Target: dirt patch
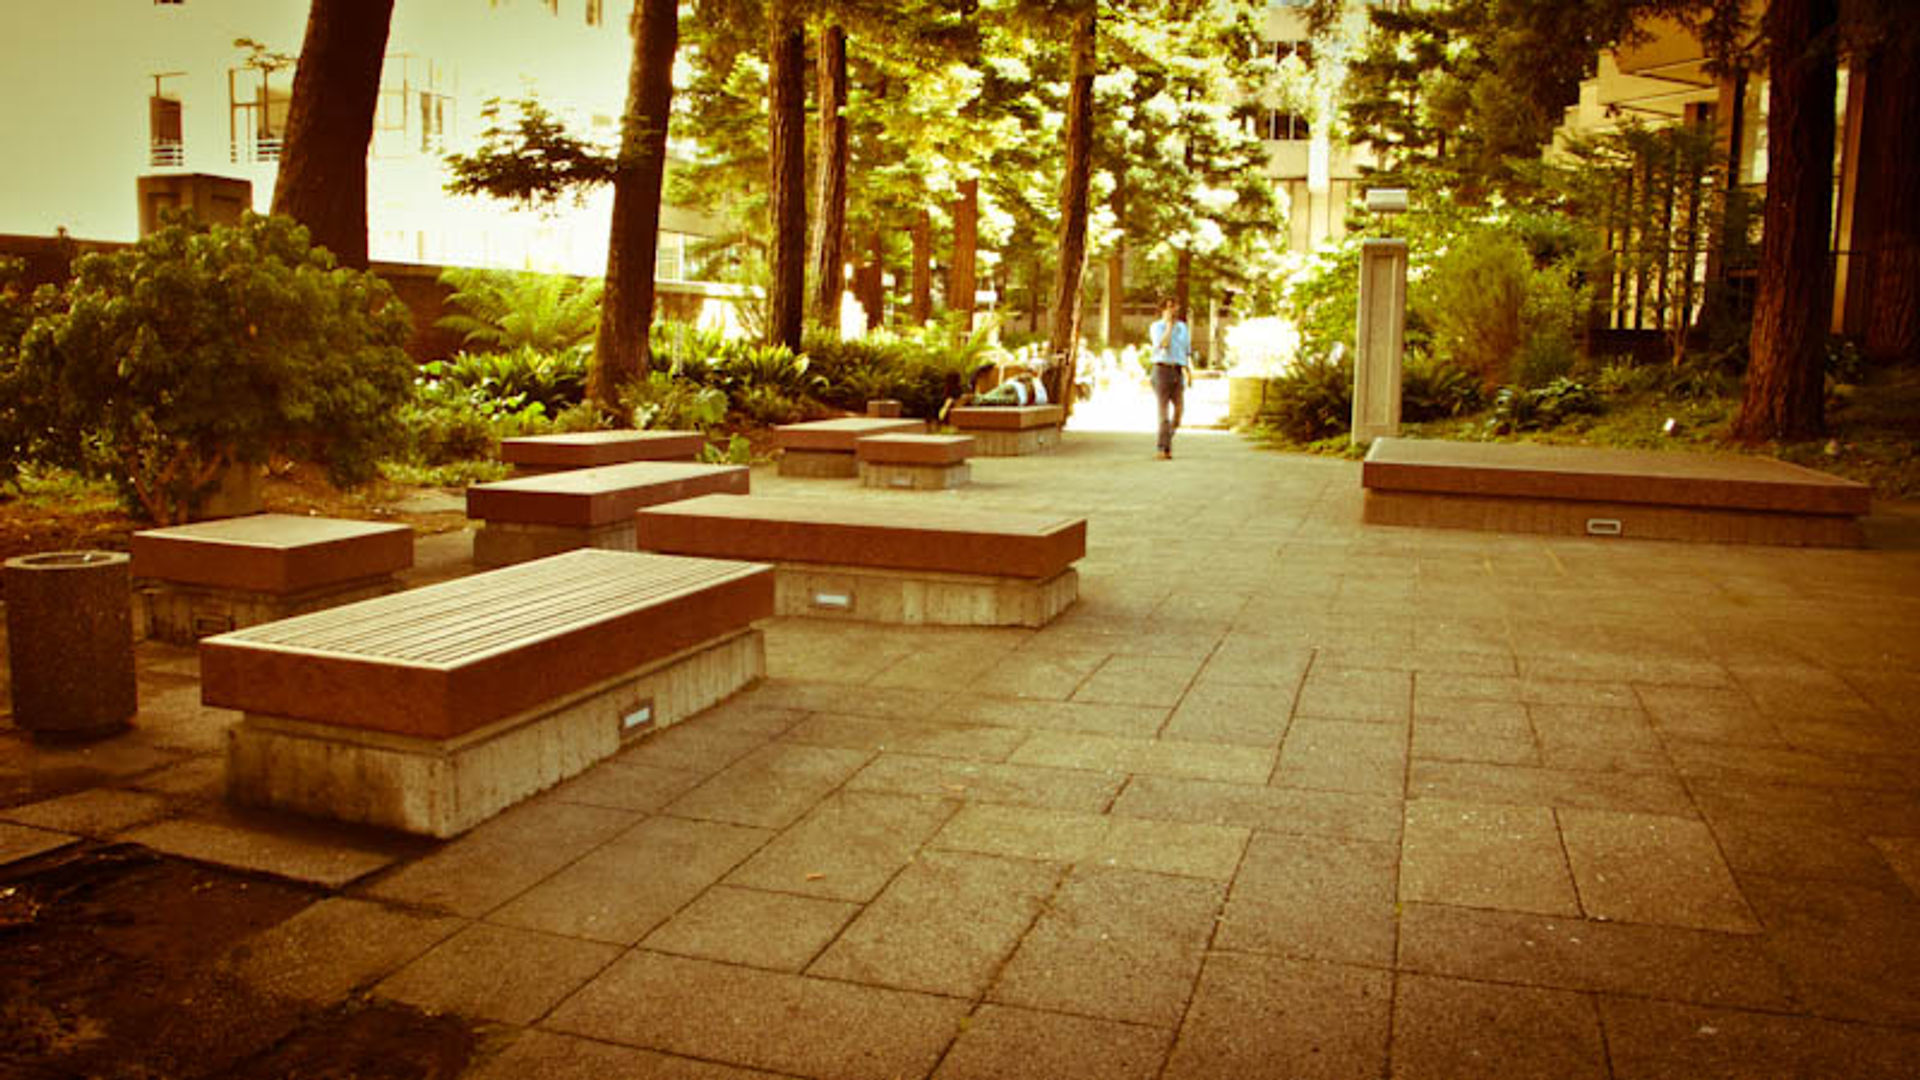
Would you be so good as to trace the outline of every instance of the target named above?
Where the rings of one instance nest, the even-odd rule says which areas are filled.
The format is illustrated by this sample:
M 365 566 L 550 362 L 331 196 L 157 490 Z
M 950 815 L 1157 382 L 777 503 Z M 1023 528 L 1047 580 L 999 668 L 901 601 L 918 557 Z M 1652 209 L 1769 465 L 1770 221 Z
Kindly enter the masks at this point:
M 224 968 L 220 961 L 243 938 L 286 919 L 320 898 L 310 890 L 163 857 L 132 845 L 90 849 L 0 877 L 0 1074 L 33 1079 L 82 1076 L 121 1080 L 266 1080 L 273 1078 L 361 1077 L 370 1080 L 424 1080 L 455 1077 L 464 1069 L 474 1045 L 474 1031 L 456 1018 L 426 1015 L 394 1004 L 352 1001 L 327 1009 L 259 994 Z

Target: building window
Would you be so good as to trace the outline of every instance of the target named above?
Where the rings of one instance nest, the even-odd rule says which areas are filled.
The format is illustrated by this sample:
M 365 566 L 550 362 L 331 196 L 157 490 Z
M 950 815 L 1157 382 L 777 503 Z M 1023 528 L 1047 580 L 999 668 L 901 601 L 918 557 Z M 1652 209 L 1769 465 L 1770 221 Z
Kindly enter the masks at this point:
M 1311 138 L 1310 127 L 1306 118 L 1300 115 L 1286 110 L 1272 109 L 1255 118 L 1257 134 L 1263 139 L 1271 141 L 1305 141 Z
M 416 154 L 440 154 L 452 132 L 456 112 L 453 80 L 442 65 L 408 54 L 392 54 L 385 58 L 372 149 L 373 157 L 387 158 Z
M 285 135 L 291 100 L 291 69 L 248 66 L 228 69 L 230 105 L 230 160 L 235 163 L 275 162 L 279 159 Z
M 155 6 L 179 6 L 183 4 L 185 0 L 153 0 Z
M 150 165 L 159 168 L 177 168 L 184 165 L 184 151 L 181 102 L 177 90 L 169 86 L 169 81 L 181 78 L 183 73 L 176 72 L 153 75 L 154 87 L 149 99 Z
M 586 0 L 585 7 L 585 23 L 590 26 L 601 26 L 604 22 L 604 0 Z
M 1307 40 L 1282 40 L 1271 43 L 1273 55 L 1276 64 L 1285 62 L 1290 56 L 1297 56 L 1303 66 L 1312 67 L 1312 42 Z

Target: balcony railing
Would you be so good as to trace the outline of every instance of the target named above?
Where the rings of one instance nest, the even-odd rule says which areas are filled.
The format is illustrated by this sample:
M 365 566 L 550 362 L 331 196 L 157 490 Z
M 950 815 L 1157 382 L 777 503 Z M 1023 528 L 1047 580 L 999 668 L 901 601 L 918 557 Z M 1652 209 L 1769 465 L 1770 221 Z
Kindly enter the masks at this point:
M 262 163 L 273 163 L 279 160 L 282 152 L 283 140 L 278 136 L 259 135 L 233 141 L 230 145 L 230 160 L 237 164 Z
M 184 166 L 184 147 L 182 142 L 175 140 L 155 140 L 150 143 L 150 166 L 157 168 L 178 168 Z

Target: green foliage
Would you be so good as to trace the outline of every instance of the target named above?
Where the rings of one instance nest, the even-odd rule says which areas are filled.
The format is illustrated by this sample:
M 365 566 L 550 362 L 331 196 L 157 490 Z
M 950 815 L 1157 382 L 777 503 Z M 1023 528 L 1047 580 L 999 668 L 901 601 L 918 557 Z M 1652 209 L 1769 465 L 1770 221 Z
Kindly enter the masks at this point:
M 751 465 L 752 461 L 752 447 L 750 441 L 743 435 L 736 433 L 729 436 L 728 442 L 724 448 L 710 442 L 703 445 L 698 456 L 699 462 L 711 464 Z
M 444 187 L 452 194 L 483 195 L 516 202 L 527 208 L 550 207 L 569 195 L 578 203 L 590 187 L 613 181 L 617 155 L 570 135 L 561 121 L 530 96 L 506 104 L 496 97 L 485 100 L 480 115 L 486 123 L 478 149 L 472 155 L 452 154 L 445 159 L 453 177 Z M 509 119 L 502 114 L 510 106 L 514 115 Z
M 1406 357 L 1402 372 L 1402 419 L 1407 422 L 1420 422 L 1460 416 L 1480 408 L 1484 402 L 1481 387 L 1471 375 L 1454 363 L 1434 359 L 1426 352 L 1410 352 Z
M 238 225 L 201 228 L 175 222 L 122 253 L 81 257 L 66 291 L 67 309 L 40 315 L 24 338 L 21 375 L 48 393 L 49 452 L 67 461 L 84 460 L 88 445 L 99 447 L 115 463 L 114 476 L 129 507 L 158 522 L 181 522 L 216 486 L 228 465 L 262 463 L 273 453 L 322 463 L 335 483 L 351 484 L 372 476 L 378 455 L 394 442 L 393 412 L 406 400 L 414 366 L 401 348 L 409 333 L 408 311 L 385 283 L 369 274 L 335 268 L 329 254 L 310 246 L 306 230 L 287 219 L 249 216 Z
M 462 333 L 466 344 L 489 352 L 528 349 L 548 353 L 591 347 L 597 330 L 604 283 L 597 279 L 578 279 L 565 275 L 449 267 L 442 271 L 439 281 L 453 288 L 447 302 L 459 310 L 436 321 L 437 327 Z
M 1335 357 L 1317 353 L 1297 362 L 1284 373 L 1270 381 L 1258 422 L 1283 440 L 1298 444 L 1311 443 L 1348 431 L 1351 423 L 1352 379 L 1348 366 Z
M 450 391 L 466 390 L 491 403 L 486 412 L 517 411 L 537 405 L 545 415 L 555 415 L 584 401 L 587 376 L 588 352 L 584 347 L 545 353 L 527 345 L 509 351 L 486 353 L 461 352 L 448 360 L 422 364 L 422 373 Z
M 43 371 L 26 366 L 19 350 L 23 340 L 36 317 L 54 310 L 50 292 L 37 297 L 28 295 L 24 285 L 24 263 L 18 259 L 0 258 L 0 485 L 11 483 L 22 468 L 41 455 L 54 396 Z
M 1519 235 L 1506 228 L 1486 227 L 1470 231 L 1439 259 L 1428 276 L 1420 283 L 1415 302 L 1431 332 L 1435 354 L 1470 372 L 1488 391 L 1505 382 L 1536 387 L 1572 371 L 1577 355 L 1575 329 L 1587 306 L 1587 294 L 1575 281 L 1571 265 L 1537 265 Z
M 1602 410 L 1599 398 L 1584 384 L 1562 376 L 1536 389 L 1517 386 L 1503 387 L 1497 392 L 1488 425 L 1489 431 L 1498 434 L 1555 428 L 1576 417 L 1597 415 Z
M 420 464 L 410 461 L 387 461 L 380 464 L 380 473 L 384 478 L 395 483 L 415 487 L 463 488 L 473 484 L 493 482 L 511 477 L 512 466 L 504 462 L 479 458 L 459 458 L 436 464 Z
M 645 379 L 633 381 L 620 389 L 621 412 L 630 418 L 634 427 L 644 429 L 691 430 L 710 431 L 725 421 L 729 399 L 724 391 L 669 372 L 653 371 Z

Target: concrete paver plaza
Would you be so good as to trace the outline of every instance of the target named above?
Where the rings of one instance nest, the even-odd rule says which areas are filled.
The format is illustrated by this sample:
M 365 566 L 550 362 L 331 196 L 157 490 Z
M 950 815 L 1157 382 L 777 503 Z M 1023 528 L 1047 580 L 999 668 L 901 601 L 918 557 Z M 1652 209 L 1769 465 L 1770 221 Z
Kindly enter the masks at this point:
M 1920 555 L 1898 507 L 1869 550 L 1799 550 L 1373 528 L 1360 525 L 1357 463 L 1264 453 L 1231 436 L 1185 432 L 1172 462 L 1153 461 L 1149 435 L 1074 432 L 1054 455 L 975 461 L 975 485 L 955 493 L 897 493 L 755 471 L 754 492 L 1084 514 L 1091 521 L 1079 603 L 1044 630 L 903 628 L 795 618 L 768 622 L 766 682 L 444 845 L 403 842 L 221 809 L 219 751 L 230 715 L 198 706 L 193 653 L 143 644 L 143 710 L 136 733 L 81 751 L 0 741 L 0 859 L 29 856 L 72 835 L 129 839 L 175 853 L 318 881 L 328 896 L 250 942 L 240 969 L 275 991 L 327 1001 L 362 992 L 510 1026 L 474 1078 L 610 1076 L 888 1078 L 1502 1077 L 1907 1077 L 1920 1059 Z M 83 766 L 101 778 L 88 790 L 30 802 L 36 778 Z

